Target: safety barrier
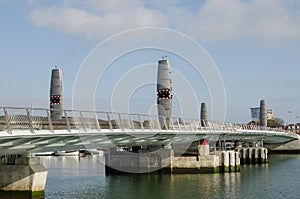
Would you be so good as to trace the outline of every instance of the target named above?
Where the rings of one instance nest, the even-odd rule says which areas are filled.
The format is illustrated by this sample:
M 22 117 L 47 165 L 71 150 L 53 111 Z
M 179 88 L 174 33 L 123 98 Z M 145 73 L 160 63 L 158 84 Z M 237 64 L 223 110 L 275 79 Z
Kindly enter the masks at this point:
M 62 110 L 62 118 L 57 120 L 52 120 L 51 115 L 51 111 L 61 111 L 51 109 L 39 108 L 5 107 L 0 107 L 0 131 L 6 131 L 11 134 L 15 130 L 30 130 L 33 134 L 38 130 L 48 130 L 52 132 L 56 130 L 66 130 L 71 131 L 75 129 L 79 129 L 85 131 L 92 129 L 99 130 L 107 129 L 112 131 L 116 130 L 125 131 L 140 131 L 145 130 L 162 131 L 191 132 L 209 131 L 209 133 L 235 133 L 240 132 L 244 133 L 256 131 L 263 131 L 276 133 L 279 135 L 287 133 L 294 137 L 298 137 L 295 133 L 279 128 L 272 128 L 241 124 L 236 124 L 220 122 L 178 118 L 174 117 L 170 118 L 160 117 L 154 115 L 134 114 L 111 112 L 99 112 L 75 110 Z

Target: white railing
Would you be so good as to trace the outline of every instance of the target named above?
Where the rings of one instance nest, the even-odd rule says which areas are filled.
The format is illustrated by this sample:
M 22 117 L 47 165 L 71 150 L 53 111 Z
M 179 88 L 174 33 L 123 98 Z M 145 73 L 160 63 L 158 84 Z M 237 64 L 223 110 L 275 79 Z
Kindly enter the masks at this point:
M 0 107 L 0 131 L 6 131 L 11 134 L 15 130 L 30 130 L 33 134 L 38 130 L 48 130 L 52 132 L 56 130 L 66 130 L 70 131 L 77 129 L 82 129 L 83 132 L 89 129 L 95 129 L 100 131 L 106 129 L 113 131 L 117 129 L 123 131 L 151 130 L 152 131 L 173 131 L 185 133 L 192 132 L 226 133 L 224 134 L 235 133 L 251 133 L 254 131 L 259 132 L 263 131 L 287 135 L 288 134 L 292 137 L 297 137 L 296 133 L 279 128 L 273 128 L 242 124 L 236 124 L 211 121 L 204 121 L 192 119 L 185 119 L 173 117 L 168 120 L 166 118 L 153 115 L 133 114 L 124 113 L 106 112 L 83 111 L 77 110 L 62 110 L 62 119 L 51 119 L 51 111 L 60 111 L 41 108 L 28 108 L 6 107 Z
M 14 130 L 29 130 L 33 133 L 37 130 L 48 130 L 52 131 L 57 130 L 66 130 L 70 131 L 74 129 L 81 129 L 85 130 L 90 129 L 108 129 L 112 130 L 119 129 L 124 131 L 133 130 L 146 130 L 177 131 L 188 132 L 214 130 L 219 131 L 231 125 L 219 122 L 204 121 L 189 119 L 176 118 L 174 117 L 169 119 L 168 122 L 166 118 L 153 115 L 133 114 L 124 113 L 106 112 L 81 111 L 77 110 L 62 110 L 62 115 L 61 119 L 51 119 L 51 111 L 60 111 L 40 108 L 30 108 L 8 107 L 0 107 L 0 131 L 6 131 L 10 133 Z

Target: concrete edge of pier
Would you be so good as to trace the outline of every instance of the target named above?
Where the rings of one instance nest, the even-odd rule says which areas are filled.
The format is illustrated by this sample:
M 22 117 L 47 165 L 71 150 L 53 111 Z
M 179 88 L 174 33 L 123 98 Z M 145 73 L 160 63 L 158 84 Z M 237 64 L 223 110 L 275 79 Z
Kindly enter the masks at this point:
M 17 155 L 4 158 L 6 157 L 0 159 L 0 196 L 5 198 L 10 197 L 18 198 L 18 195 L 27 195 L 33 197 L 43 196 L 45 188 L 47 176 L 47 171 L 45 167 L 40 163 L 40 157 L 20 157 Z

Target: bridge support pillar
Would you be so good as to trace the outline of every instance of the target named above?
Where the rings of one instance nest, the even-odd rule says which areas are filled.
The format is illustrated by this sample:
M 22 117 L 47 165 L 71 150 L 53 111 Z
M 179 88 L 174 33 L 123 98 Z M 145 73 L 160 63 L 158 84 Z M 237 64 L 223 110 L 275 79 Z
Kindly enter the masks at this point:
M 224 172 L 230 172 L 230 157 L 228 152 L 224 151 L 222 151 L 221 156 L 223 158 L 221 158 L 223 169 L 224 167 Z
M 236 158 L 235 151 L 228 151 L 229 155 L 229 168 L 230 172 L 235 172 L 236 168 Z
M 241 157 L 240 158 L 241 164 L 263 164 L 267 163 L 267 155 L 268 151 L 267 149 L 262 147 L 257 147 L 259 148 L 238 148 L 237 151 L 239 152 Z
M 105 169 L 106 175 L 126 173 L 163 173 L 167 174 L 171 173 L 175 174 L 182 173 L 186 174 L 189 173 L 197 174 L 198 173 L 207 173 L 230 172 L 240 172 L 240 156 L 239 152 L 233 150 L 227 151 L 218 151 L 214 154 L 206 154 L 206 150 L 203 149 L 204 155 L 196 154 L 179 154 L 173 151 L 173 149 L 166 149 L 162 148 L 155 150 L 145 149 L 141 149 L 137 152 L 122 151 L 118 151 L 115 147 L 106 152 L 105 157 Z M 208 145 L 203 145 L 202 147 L 207 146 Z
M 261 148 L 261 155 L 260 159 L 261 157 L 261 162 L 262 164 L 266 164 L 267 163 L 268 153 L 268 149 L 266 148 Z
M 235 170 L 236 172 L 240 172 L 240 167 L 241 163 L 240 162 L 241 158 L 240 153 L 236 151 L 235 154 Z
M 254 163 L 256 164 L 260 164 L 261 162 L 261 151 L 263 151 L 259 148 L 255 148 L 255 159 Z
M 219 157 L 219 164 L 221 168 L 221 171 L 226 173 L 229 172 L 240 172 L 240 153 L 236 151 L 230 150 L 228 151 L 217 151 L 216 156 Z
M 44 166 L 40 164 L 40 158 L 36 157 L 17 157 L 12 161 L 8 161 L 3 157 L 0 162 L 0 197 L 4 196 L 5 197 L 13 197 L 17 198 L 18 194 L 22 193 L 22 195 L 27 194 L 30 196 L 43 196 L 46 183 L 47 174 L 47 170 Z
M 249 148 L 249 157 L 250 161 L 249 159 L 250 164 L 256 164 L 255 159 L 255 153 L 256 149 L 254 148 Z
M 201 140 L 200 141 L 200 142 L 198 146 L 198 150 L 199 156 L 203 157 L 204 156 L 208 156 L 210 151 L 209 150 L 209 144 L 208 139 L 203 139 Z

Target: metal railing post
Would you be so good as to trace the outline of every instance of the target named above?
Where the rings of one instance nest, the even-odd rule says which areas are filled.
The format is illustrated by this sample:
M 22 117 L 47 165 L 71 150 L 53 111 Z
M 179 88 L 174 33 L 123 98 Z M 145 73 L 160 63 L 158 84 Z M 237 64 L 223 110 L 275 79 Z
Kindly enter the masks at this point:
M 161 128 L 159 118 L 158 116 L 156 122 L 157 120 L 157 123 L 158 129 L 162 130 L 162 126 Z
M 98 130 L 101 130 L 101 127 L 99 123 L 98 117 L 96 112 L 94 112 L 95 119 L 96 123 L 96 126 Z
M 121 128 L 124 132 L 123 120 L 122 122 L 121 114 L 119 113 L 118 113 L 118 117 L 120 122 Z
M 202 130 L 201 120 L 197 120 L 196 123 L 196 127 L 198 131 L 198 128 L 201 132 Z
M 6 108 L 3 108 L 3 109 L 5 116 L 6 127 L 9 134 L 12 134 L 12 132 L 10 124 L 10 119 Z
M 173 122 L 173 119 L 171 117 L 171 123 L 170 121 L 172 129 L 174 132 L 175 130 Z
M 70 132 L 71 132 L 70 123 L 70 122 L 68 118 L 67 112 L 68 111 L 64 110 L 64 114 L 67 126 L 67 130 Z
M 206 131 L 210 130 L 210 121 L 205 121 L 204 125 L 205 123 L 204 127 L 205 125 L 205 130 L 208 130 Z
M 149 124 L 150 130 L 153 130 L 152 121 L 150 116 L 149 115 L 147 116 L 149 119 Z
M 195 123 L 196 125 L 196 129 L 202 131 L 202 129 L 201 120 L 194 121 L 197 123 Z
M 180 123 L 178 118 L 176 118 L 177 126 L 178 124 L 179 131 L 181 131 Z
M 140 121 L 141 129 L 145 130 L 144 129 L 143 122 L 142 123 L 140 115 L 138 115 L 139 123 Z
M 209 120 L 207 127 L 209 130 L 213 131 L 214 127 L 212 122 L 210 121 Z
M 189 123 L 190 124 L 188 124 L 191 131 L 192 133 L 193 131 L 192 124 L 190 120 Z
M 50 130 L 53 134 L 54 132 L 53 126 L 50 114 L 50 110 L 47 109 L 46 111 L 49 124 L 49 125 Z
M 184 125 L 185 131 L 187 131 L 187 127 L 184 119 L 182 119 Z
M 194 131 L 197 131 L 198 129 L 197 125 L 197 121 L 195 120 L 193 120 Z
M 113 131 L 112 123 L 111 122 L 110 118 L 109 113 L 106 113 L 107 117 L 110 130 Z
M 130 121 L 131 128 L 134 132 L 135 130 L 134 122 L 133 122 L 131 114 L 128 114 Z
M 204 130 L 206 130 L 206 122 L 204 120 L 200 120 L 199 124 L 201 131 Z M 203 125 L 203 126 L 202 127 L 202 125 Z
M 26 109 L 27 117 L 29 124 L 30 130 L 33 134 L 34 132 L 34 131 L 31 117 L 30 112 L 27 107 Z
M 235 133 L 235 131 L 234 127 L 232 123 L 229 123 L 231 132 L 234 133 Z
M 165 117 L 163 117 L 164 125 L 166 130 L 168 130 L 168 127 L 167 122 Z M 162 129 L 162 128 L 161 127 L 161 129 Z
M 84 131 L 87 131 L 85 121 L 82 114 L 82 111 L 79 111 L 80 117 L 80 118 Z

